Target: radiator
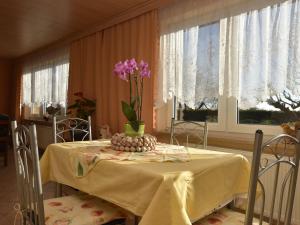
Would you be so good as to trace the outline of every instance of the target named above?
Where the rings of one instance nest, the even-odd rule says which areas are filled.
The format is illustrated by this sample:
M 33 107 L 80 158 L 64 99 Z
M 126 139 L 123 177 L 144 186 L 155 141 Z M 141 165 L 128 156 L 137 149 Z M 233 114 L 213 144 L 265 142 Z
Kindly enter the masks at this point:
M 270 212 L 268 211 L 270 208 L 271 203 L 271 199 L 269 195 L 267 194 L 272 192 L 273 185 L 273 181 L 275 174 L 275 168 L 273 168 L 274 170 L 269 172 L 268 176 L 263 176 L 261 179 L 263 183 L 266 190 L 266 197 L 265 216 L 269 216 Z M 295 197 L 294 204 L 292 219 L 292 223 L 295 225 L 300 225 L 300 175 L 300 170 L 299 170 L 296 189 L 296 193 Z M 244 155 L 250 162 L 251 164 L 252 158 L 252 152 L 231 149 L 212 147 L 208 147 L 209 149 L 217 151 L 220 151 Z M 280 184 L 284 178 L 284 176 L 287 172 L 289 167 L 288 166 L 284 164 L 285 165 L 281 165 L 281 167 L 279 175 L 279 180 Z M 261 157 L 263 158 L 267 158 L 269 160 L 274 160 L 274 156 L 265 154 Z M 255 212 L 259 212 L 260 207 L 260 203 L 258 200 L 255 206 Z M 277 202 L 275 203 L 277 206 L 279 199 L 279 195 L 280 189 L 277 194 L 278 195 L 276 198 Z M 277 218 L 278 212 L 274 211 L 274 218 Z M 286 195 L 283 200 L 286 201 L 287 197 Z M 277 207 L 275 207 L 276 211 Z

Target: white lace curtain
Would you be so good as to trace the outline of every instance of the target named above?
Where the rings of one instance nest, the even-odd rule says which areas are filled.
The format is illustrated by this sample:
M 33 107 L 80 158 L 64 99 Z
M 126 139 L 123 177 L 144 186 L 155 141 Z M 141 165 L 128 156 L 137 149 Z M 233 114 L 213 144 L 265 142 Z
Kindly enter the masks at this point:
M 228 30 L 237 29 L 237 39 L 234 37 L 236 34 L 232 34 L 228 39 L 236 40 L 236 43 L 232 45 L 237 47 L 237 51 L 233 54 L 237 53 L 238 62 L 235 62 L 230 66 L 237 67 L 238 76 L 231 74 L 232 79 L 239 80 L 239 84 L 232 87 L 233 91 L 232 94 L 238 97 L 241 108 L 255 107 L 260 102 L 264 101 L 272 95 L 281 93 L 285 90 L 289 90 L 294 95 L 300 95 L 300 5 L 298 0 L 294 1 L 290 0 L 278 5 L 270 6 L 260 10 L 253 11 L 236 16 L 227 20 Z
M 218 96 L 219 84 L 219 23 L 215 23 L 207 26 L 199 27 L 200 26 L 190 28 L 161 36 L 160 42 L 161 46 L 161 60 L 162 64 L 160 73 L 164 75 L 159 90 L 163 90 L 162 95 L 164 100 L 173 96 L 173 94 L 177 96 L 179 101 L 186 104 L 191 107 L 194 107 L 206 98 L 210 99 Z
M 67 96 L 67 92 L 69 72 L 69 53 L 67 49 L 63 49 L 43 56 L 39 58 L 35 58 L 27 61 L 23 71 L 22 84 L 22 103 L 26 105 L 30 105 L 34 104 L 36 105 L 49 104 L 59 104 L 64 107 L 66 106 Z
M 212 1 L 189 0 L 179 2 L 173 6 L 162 10 L 160 19 L 161 25 L 160 70 L 157 85 L 158 90 L 156 98 L 156 107 L 174 95 L 178 97 L 179 101 L 186 104 L 190 107 L 197 107 L 202 100 L 217 98 L 219 96 L 234 97 L 239 100 L 239 108 L 246 108 L 255 107 L 259 102 L 264 101 L 273 94 L 277 94 L 288 88 L 295 96 L 300 94 L 300 9 L 299 0 L 279 1 L 268 1 L 222 0 Z

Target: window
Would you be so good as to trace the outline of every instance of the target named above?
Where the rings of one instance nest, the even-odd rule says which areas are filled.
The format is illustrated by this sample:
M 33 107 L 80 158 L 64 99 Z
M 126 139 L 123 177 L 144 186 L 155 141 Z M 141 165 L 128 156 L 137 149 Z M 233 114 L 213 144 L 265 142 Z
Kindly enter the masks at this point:
M 208 7 L 197 9 L 200 13 L 195 10 L 197 1 L 189 1 L 196 3 L 191 5 L 190 11 L 182 13 L 182 18 L 176 18 L 175 12 L 174 8 L 168 12 L 161 13 L 160 70 L 157 82 L 158 92 L 156 98 L 157 115 L 170 121 L 170 109 L 161 113 L 164 103 L 172 104 L 172 101 L 166 101 L 176 96 L 177 113 L 185 120 L 208 121 L 211 129 L 244 132 L 252 132 L 260 126 L 265 128 L 272 133 L 272 126 L 265 125 L 278 125 L 283 123 L 300 119 L 300 0 L 290 0 L 273 6 L 265 6 L 256 10 L 249 9 L 225 16 L 221 8 L 215 7 L 220 13 L 220 17 L 217 21 L 214 15 L 219 14 Z M 182 7 L 185 3 L 180 3 L 182 9 L 187 10 L 188 6 Z M 158 123 L 164 119 L 157 118 Z M 201 19 L 196 19 L 198 13 Z M 250 124 L 256 125 L 250 128 Z M 211 14 L 207 13 L 211 9 Z
M 173 93 L 177 97 L 178 111 L 178 116 L 182 115 L 184 120 L 189 120 L 218 122 L 218 103 L 219 81 L 219 37 L 220 23 L 216 22 L 206 25 L 193 27 L 173 33 L 164 35 L 161 38 L 163 57 L 164 64 L 163 68 L 163 72 L 167 77 L 167 84 L 169 88 L 163 94 L 165 99 Z
M 47 115 L 47 107 L 51 106 L 60 108 L 60 114 L 65 114 L 66 105 L 67 99 L 67 91 L 69 71 L 69 66 L 68 57 L 64 56 L 57 59 L 48 61 L 45 63 L 40 63 L 36 65 L 31 66 L 30 68 L 26 68 L 22 78 L 22 100 L 24 113 L 26 118 L 31 117 L 41 117 Z

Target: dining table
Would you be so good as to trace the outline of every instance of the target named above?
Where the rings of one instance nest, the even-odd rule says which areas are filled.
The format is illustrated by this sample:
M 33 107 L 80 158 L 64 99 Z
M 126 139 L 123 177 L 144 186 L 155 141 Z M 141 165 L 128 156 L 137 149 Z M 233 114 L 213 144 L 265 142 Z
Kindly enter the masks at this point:
M 40 161 L 41 174 L 43 183 L 51 181 L 66 185 L 108 201 L 124 209 L 141 218 L 138 225 L 191 225 L 195 221 L 209 214 L 222 205 L 247 192 L 249 183 L 250 167 L 248 160 L 243 155 L 202 149 L 190 148 L 162 143 L 157 143 L 154 151 L 144 152 L 129 152 L 112 150 L 110 140 L 95 140 L 91 141 L 69 142 L 53 144 L 48 146 Z

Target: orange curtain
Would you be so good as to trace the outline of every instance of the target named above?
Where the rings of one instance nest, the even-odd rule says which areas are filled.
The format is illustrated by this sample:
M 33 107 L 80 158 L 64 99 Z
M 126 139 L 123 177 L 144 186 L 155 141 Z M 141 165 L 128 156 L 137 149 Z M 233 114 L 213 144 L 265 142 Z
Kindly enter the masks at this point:
M 16 100 L 14 101 L 12 101 L 11 109 L 12 119 L 19 121 L 21 118 L 21 111 L 22 85 L 22 63 L 15 63 L 13 67 L 12 75 L 13 77 L 13 81 L 12 85 L 11 94 L 12 98 Z
M 121 131 L 126 120 L 121 111 L 121 100 L 128 101 L 129 95 L 129 87 L 128 83 L 119 79 L 113 75 L 113 70 L 115 63 L 127 59 L 134 58 L 138 61 L 143 60 L 148 62 L 152 73 L 150 79 L 146 78 L 144 82 L 144 101 L 142 118 L 145 122 L 147 132 L 152 132 L 153 128 L 153 89 L 157 68 L 156 62 L 159 36 L 158 27 L 157 11 L 155 10 L 104 30 L 100 31 L 95 34 L 72 43 L 70 53 L 70 74 L 68 94 L 70 103 L 74 100 L 73 94 L 81 90 L 87 98 L 95 98 L 97 101 L 97 108 L 93 123 L 97 126 L 108 124 L 113 132 Z

